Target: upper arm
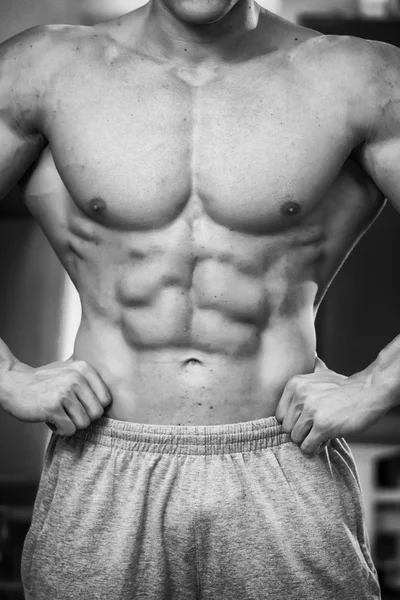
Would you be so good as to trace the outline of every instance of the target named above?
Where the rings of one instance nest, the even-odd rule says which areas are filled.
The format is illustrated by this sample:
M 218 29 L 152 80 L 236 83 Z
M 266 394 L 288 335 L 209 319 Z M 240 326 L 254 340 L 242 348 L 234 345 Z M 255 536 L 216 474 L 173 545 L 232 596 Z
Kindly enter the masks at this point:
M 52 42 L 53 26 L 36 26 L 0 44 L 0 199 L 4 197 L 17 183 L 45 146 L 47 142 L 41 130 L 43 102 L 51 81 Z
M 400 49 L 387 43 L 367 41 L 363 58 L 364 74 L 361 80 L 362 84 L 360 91 L 359 115 L 363 141 L 361 145 L 357 148 L 356 153 L 363 167 L 373 180 L 377 186 L 394 207 L 400 212 Z

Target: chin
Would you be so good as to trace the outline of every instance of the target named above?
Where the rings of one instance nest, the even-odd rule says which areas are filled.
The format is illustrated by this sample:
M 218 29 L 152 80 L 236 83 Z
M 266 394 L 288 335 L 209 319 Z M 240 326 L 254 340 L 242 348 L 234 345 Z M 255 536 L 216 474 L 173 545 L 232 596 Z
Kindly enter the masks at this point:
M 76 10 L 76 15 L 79 19 L 79 24 L 90 25 L 110 20 L 123 15 L 137 8 L 145 3 L 145 0 L 81 0 L 75 2 Z
M 195 25 L 209 24 L 217 21 L 221 19 L 229 12 L 236 2 L 237 0 L 181 0 L 178 2 L 164 2 L 169 11 L 179 20 L 183 22 Z

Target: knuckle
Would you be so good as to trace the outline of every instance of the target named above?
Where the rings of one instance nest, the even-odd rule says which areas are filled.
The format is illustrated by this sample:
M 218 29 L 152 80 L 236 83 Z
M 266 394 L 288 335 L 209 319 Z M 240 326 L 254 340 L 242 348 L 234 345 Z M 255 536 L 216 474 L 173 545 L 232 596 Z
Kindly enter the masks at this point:
M 81 361 L 79 371 L 84 377 L 92 375 L 97 375 L 97 371 L 93 368 L 91 364 L 85 361 Z
M 298 385 L 300 395 L 307 396 L 309 395 L 309 384 L 303 380 L 301 380 Z
M 91 419 L 86 415 L 81 417 L 79 425 L 79 429 L 86 429 L 91 423 Z
M 299 444 L 302 440 L 298 433 L 292 432 L 290 436 L 292 441 L 297 444 Z
M 318 414 L 318 412 L 317 408 L 318 408 L 312 401 L 308 400 L 306 404 L 306 407 L 307 415 L 314 420 L 316 415 Z
M 72 375 L 66 385 L 67 385 L 67 393 L 73 392 L 76 393 L 80 391 L 85 382 L 84 383 L 84 378 L 78 374 L 74 375 Z
M 57 414 L 57 410 L 50 406 L 44 409 L 44 413 L 46 421 L 54 425 L 55 425 L 55 418 Z
M 296 391 L 296 395 L 295 397 L 298 404 L 301 404 L 302 410 L 307 409 L 309 408 L 309 404 L 308 399 L 309 401 L 309 396 L 305 389 L 301 388 Z
M 60 435 L 69 437 L 70 436 L 74 435 L 76 431 L 76 427 L 72 421 L 69 421 L 64 418 L 57 416 L 54 418 L 54 422 L 56 429 L 57 433 Z
M 315 418 L 314 419 L 313 424 L 316 431 L 321 432 L 323 432 L 329 429 L 329 425 L 321 419 L 317 417 Z
M 96 420 L 102 417 L 104 413 L 104 409 L 103 408 L 99 408 L 93 412 L 93 420 Z
M 47 411 L 51 414 L 59 414 L 62 409 L 64 399 L 65 395 L 62 391 L 59 391 L 58 393 L 53 396 L 48 405 Z
M 80 384 L 84 380 L 84 376 L 78 371 L 76 370 L 72 370 L 70 373 L 69 377 L 70 381 L 71 382 L 75 384 Z
M 289 384 L 288 385 L 292 388 L 298 388 L 301 382 L 301 376 L 297 375 L 295 375 L 289 380 Z
M 69 387 L 68 389 L 61 393 L 60 396 L 57 406 L 61 408 L 61 407 L 65 407 L 69 408 L 73 406 L 75 402 L 73 396 L 71 396 L 71 391 Z
M 75 393 L 79 391 L 81 386 L 81 382 L 79 381 L 73 381 L 70 383 L 69 390 L 71 390 Z
M 75 368 L 80 371 L 83 370 L 87 369 L 88 365 L 89 366 L 87 362 L 83 360 L 80 359 L 73 362 Z
M 312 388 L 310 388 L 309 382 L 308 382 L 303 379 L 302 379 L 297 382 L 294 392 L 295 392 L 295 394 L 296 398 L 300 399 L 305 402 L 309 402 L 312 397 Z
M 99 402 L 101 403 L 102 407 L 106 407 L 109 403 L 110 404 L 112 398 L 110 392 L 107 390 L 105 390 L 104 395 L 103 393 L 101 397 L 99 397 Z

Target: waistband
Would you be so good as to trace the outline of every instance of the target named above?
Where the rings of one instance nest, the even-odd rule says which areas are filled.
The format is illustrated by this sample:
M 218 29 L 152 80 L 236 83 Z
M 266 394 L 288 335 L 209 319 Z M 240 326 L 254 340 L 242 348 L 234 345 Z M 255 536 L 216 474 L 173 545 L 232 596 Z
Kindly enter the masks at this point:
M 189 426 L 142 424 L 117 420 L 106 417 L 102 417 L 93 423 L 85 430 L 77 431 L 73 437 L 85 441 L 89 441 L 98 444 L 123 448 L 127 450 L 152 452 L 156 453 L 206 455 L 250 452 L 280 445 L 291 441 L 290 434 L 284 433 L 281 425 L 274 415 L 267 418 L 247 422 L 217 425 Z

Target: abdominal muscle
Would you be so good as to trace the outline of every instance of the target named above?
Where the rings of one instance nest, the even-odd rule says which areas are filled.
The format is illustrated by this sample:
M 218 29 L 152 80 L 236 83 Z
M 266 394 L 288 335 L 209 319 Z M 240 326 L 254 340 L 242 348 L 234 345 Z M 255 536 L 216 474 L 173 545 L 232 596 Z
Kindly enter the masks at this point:
M 183 345 L 165 345 L 161 347 L 136 347 L 132 342 L 128 343 L 123 328 L 113 326 L 108 322 L 93 319 L 83 320 L 76 339 L 74 357 L 89 362 L 98 372 L 109 389 L 113 400 L 105 412 L 105 416 L 115 419 L 132 422 L 165 425 L 216 425 L 249 421 L 273 416 L 287 381 L 296 374 L 313 372 L 315 359 L 315 335 L 312 317 L 299 316 L 294 319 L 287 319 L 264 330 L 251 333 L 258 341 L 248 353 L 224 352 L 222 348 L 205 350 Z M 229 331 L 224 332 L 225 341 Z

